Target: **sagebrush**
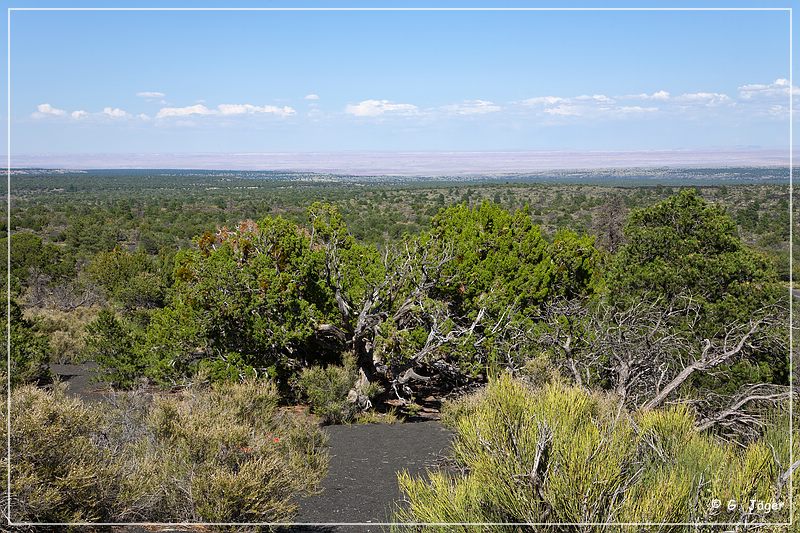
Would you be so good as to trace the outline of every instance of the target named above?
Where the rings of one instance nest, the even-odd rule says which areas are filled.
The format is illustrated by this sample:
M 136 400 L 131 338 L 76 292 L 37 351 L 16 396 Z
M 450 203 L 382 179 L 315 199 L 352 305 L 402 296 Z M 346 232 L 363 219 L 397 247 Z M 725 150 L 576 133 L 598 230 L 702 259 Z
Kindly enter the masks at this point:
M 180 393 L 147 398 L 135 393 L 116 396 L 111 404 L 88 404 L 66 395 L 60 388 L 50 391 L 28 386 L 13 390 L 11 406 L 11 511 L 14 521 L 53 522 L 95 521 L 114 522 L 151 521 L 258 522 L 287 520 L 295 513 L 297 496 L 314 492 L 327 467 L 324 436 L 312 423 L 279 409 L 276 387 L 268 381 L 250 380 L 240 383 L 209 387 L 198 384 Z

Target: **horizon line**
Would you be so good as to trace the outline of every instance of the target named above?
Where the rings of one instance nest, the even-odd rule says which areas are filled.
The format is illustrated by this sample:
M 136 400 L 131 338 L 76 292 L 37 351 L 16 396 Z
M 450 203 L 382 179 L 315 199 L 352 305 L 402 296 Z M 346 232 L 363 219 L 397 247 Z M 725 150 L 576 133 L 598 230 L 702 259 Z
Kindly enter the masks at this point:
M 290 151 L 268 152 L 150 152 L 46 154 L 14 154 L 9 158 L 9 169 L 112 170 L 128 169 L 157 170 L 204 170 L 306 172 L 328 174 L 419 176 L 510 174 L 549 171 L 614 169 L 631 168 L 722 168 L 745 167 L 777 168 L 790 166 L 790 156 L 787 150 L 756 148 L 720 148 L 716 149 L 624 150 L 502 150 L 480 151 L 442 150 L 366 151 L 362 150 L 297 152 Z

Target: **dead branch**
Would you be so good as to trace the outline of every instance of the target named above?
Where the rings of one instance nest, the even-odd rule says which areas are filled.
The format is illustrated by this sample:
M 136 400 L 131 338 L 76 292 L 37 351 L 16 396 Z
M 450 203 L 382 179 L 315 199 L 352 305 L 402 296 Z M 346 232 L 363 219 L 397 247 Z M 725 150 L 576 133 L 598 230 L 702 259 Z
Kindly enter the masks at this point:
M 721 343 L 705 339 L 699 355 L 693 362 L 685 367 L 650 400 L 643 405 L 642 409 L 649 410 L 659 406 L 695 372 L 708 370 L 727 362 L 743 352 L 754 335 L 767 320 L 765 317 L 756 319 L 751 319 L 737 339 L 735 331 L 743 329 L 735 326 L 727 330 Z
M 745 408 L 750 404 L 759 402 L 775 404 L 789 398 L 789 392 L 786 387 L 764 384 L 758 384 L 750 386 L 744 391 L 736 395 L 727 407 L 700 421 L 697 426 L 699 430 L 704 431 L 716 425 L 723 425 L 737 424 L 753 427 L 761 425 L 760 420 L 755 416 L 747 412 Z

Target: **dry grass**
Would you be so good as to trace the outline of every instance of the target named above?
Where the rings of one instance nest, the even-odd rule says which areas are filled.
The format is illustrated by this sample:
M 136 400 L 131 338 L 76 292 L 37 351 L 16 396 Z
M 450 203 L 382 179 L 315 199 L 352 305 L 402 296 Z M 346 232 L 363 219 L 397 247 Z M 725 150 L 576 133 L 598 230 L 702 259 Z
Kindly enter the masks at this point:
M 86 325 L 95 319 L 100 310 L 100 307 L 79 307 L 70 311 L 65 311 L 49 308 L 30 308 L 25 310 L 25 317 L 35 321 L 39 330 L 48 335 L 50 344 L 50 362 L 58 364 L 78 364 L 84 362 L 85 358 L 84 353 L 85 344 L 84 339 Z

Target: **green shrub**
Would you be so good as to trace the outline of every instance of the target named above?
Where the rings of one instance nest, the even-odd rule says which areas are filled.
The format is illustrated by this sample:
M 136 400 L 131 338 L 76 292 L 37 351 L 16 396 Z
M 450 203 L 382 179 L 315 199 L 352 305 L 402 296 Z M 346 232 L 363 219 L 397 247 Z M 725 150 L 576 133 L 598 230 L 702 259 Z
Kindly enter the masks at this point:
M 766 425 L 762 441 L 774 455 L 779 465 L 778 471 L 782 476 L 778 483 L 776 494 L 782 497 L 788 500 L 789 480 L 785 475 L 793 461 L 798 461 L 800 457 L 800 415 L 795 407 L 794 416 L 793 433 L 789 431 L 790 423 L 788 402 L 784 403 L 770 410 L 766 417 Z M 800 523 L 800 496 L 800 469 L 795 469 L 791 486 L 794 505 L 791 510 L 792 520 L 794 524 Z M 788 522 L 790 518 L 787 508 L 770 519 Z M 790 448 L 794 450 L 790 454 Z
M 197 371 L 198 375 L 205 375 L 210 380 L 215 382 L 224 381 L 236 381 L 247 378 L 253 378 L 257 376 L 257 371 L 250 365 L 246 362 L 246 358 L 241 354 L 234 352 L 230 352 L 213 359 L 203 359 L 197 362 Z
M 11 351 L 10 356 L 12 385 L 34 383 L 41 384 L 48 383 L 53 379 L 48 367 L 49 359 L 49 343 L 47 337 L 38 331 L 34 322 L 25 318 L 18 304 L 12 300 L 10 318 L 11 327 L 10 332 L 10 343 Z M 6 343 L 2 342 L 2 355 L 6 356 Z M 2 310 L 6 310 L 5 300 L 2 305 Z
M 321 417 L 324 423 L 332 424 L 349 422 L 353 420 L 358 411 L 358 406 L 348 399 L 348 395 L 358 379 L 358 373 L 351 361 L 347 360 L 344 366 L 330 365 L 326 367 L 316 366 L 304 369 L 299 375 L 297 383 L 302 394 L 308 399 L 312 412 Z
M 172 521 L 195 517 L 203 521 L 244 522 L 280 521 L 291 517 L 296 508 L 291 498 L 314 490 L 327 466 L 327 457 L 321 450 L 325 437 L 313 427 L 277 410 L 278 390 L 269 382 L 249 380 L 235 385 L 220 384 L 174 397 L 158 398 L 148 413 L 146 425 L 151 438 L 134 442 L 130 449 L 131 462 L 124 483 L 124 507 L 136 510 L 138 520 Z M 151 499 L 158 492 L 162 501 Z M 163 499 L 172 503 L 164 507 Z
M 401 422 L 401 418 L 398 417 L 396 410 L 393 408 L 385 412 L 379 412 L 372 410 L 358 413 L 354 421 L 357 424 L 395 424 Z
M 447 400 L 442 403 L 441 414 L 441 421 L 443 425 L 451 429 L 455 430 L 459 419 L 474 414 L 482 398 L 485 388 L 478 391 L 461 397 L 455 400 Z
M 38 277 L 42 277 L 48 280 L 61 280 L 73 273 L 75 259 L 62 248 L 51 242 L 46 242 L 39 236 L 27 231 L 14 231 L 11 237 L 10 264 L 11 290 L 16 293 L 26 287 L 34 274 Z M 5 236 L 0 240 L 0 246 L 7 247 L 8 242 Z
M 459 476 L 442 472 L 430 472 L 427 477 L 414 478 L 403 472 L 398 479 L 407 504 L 397 510 L 396 520 L 410 522 L 563 522 L 578 523 L 661 522 L 738 522 L 741 514 L 711 507 L 712 500 L 748 502 L 752 499 L 773 501 L 777 470 L 775 459 L 765 443 L 757 442 L 742 450 L 696 431 L 692 414 L 684 407 L 629 415 L 614 398 L 554 383 L 534 390 L 505 375 L 491 382 L 484 391 L 445 409 L 447 422 L 457 430 L 452 454 L 467 474 Z M 777 520 L 773 517 L 750 515 L 749 521 Z M 585 526 L 580 531 L 601 531 L 601 527 Z M 558 531 L 557 527 L 540 527 L 531 530 Z M 663 531 L 684 531 L 677 527 L 665 527 Z
M 116 387 L 125 388 L 130 388 L 134 386 L 136 379 L 142 375 L 146 364 L 134 350 L 135 338 L 133 331 L 110 310 L 101 310 L 95 320 L 86 325 L 85 346 L 85 357 L 98 363 L 103 379 Z
M 89 279 L 101 287 L 108 300 L 115 302 L 124 309 L 128 311 L 138 308 L 150 308 L 162 306 L 164 297 L 164 288 L 157 261 L 143 252 L 130 253 L 115 247 L 113 250 L 96 254 L 85 270 Z
M 324 271 L 324 253 L 311 244 L 308 233 L 295 224 L 280 217 L 268 217 L 256 224 L 251 221 L 241 222 L 234 231 L 224 228 L 217 234 L 205 233 L 196 240 L 197 248 L 181 250 L 175 258 L 174 282 L 170 288 L 168 305 L 152 312 L 138 349 L 148 362 L 147 376 L 159 382 L 176 382 L 205 369 L 225 380 L 232 374 L 262 374 L 270 368 L 284 381 L 313 348 L 319 354 L 316 332 L 317 324 L 334 323 L 335 302 L 322 279 Z

